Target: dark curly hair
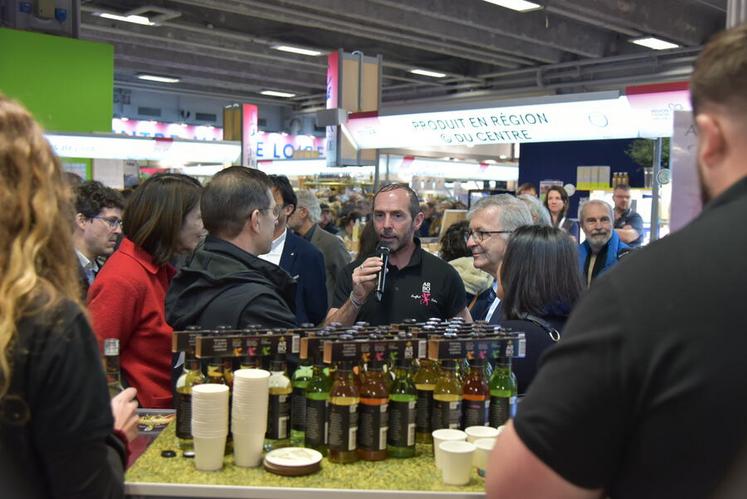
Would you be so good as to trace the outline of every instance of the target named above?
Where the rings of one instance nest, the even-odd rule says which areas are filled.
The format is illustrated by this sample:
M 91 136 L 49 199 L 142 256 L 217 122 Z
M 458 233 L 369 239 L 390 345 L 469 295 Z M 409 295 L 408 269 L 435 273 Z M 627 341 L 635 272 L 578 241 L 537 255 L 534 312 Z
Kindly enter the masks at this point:
M 469 222 L 465 220 L 454 223 L 447 228 L 441 239 L 440 256 L 446 261 L 450 261 L 462 257 L 471 256 L 471 252 L 467 247 L 465 237 L 469 228 Z
M 117 191 L 108 187 L 97 181 L 85 181 L 75 187 L 75 207 L 76 213 L 80 213 L 86 217 L 91 218 L 97 216 L 104 208 L 113 208 L 124 209 L 124 197 Z

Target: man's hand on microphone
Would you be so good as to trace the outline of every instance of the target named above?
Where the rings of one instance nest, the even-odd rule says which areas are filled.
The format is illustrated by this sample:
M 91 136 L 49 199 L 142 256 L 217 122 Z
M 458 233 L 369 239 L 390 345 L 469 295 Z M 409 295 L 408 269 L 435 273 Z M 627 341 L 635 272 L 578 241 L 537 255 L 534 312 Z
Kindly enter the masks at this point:
M 365 302 L 370 294 L 376 287 L 378 274 L 382 268 L 382 259 L 376 255 L 368 258 L 359 266 L 354 269 L 352 276 L 352 280 L 353 288 L 351 297 L 356 302 L 361 304 Z

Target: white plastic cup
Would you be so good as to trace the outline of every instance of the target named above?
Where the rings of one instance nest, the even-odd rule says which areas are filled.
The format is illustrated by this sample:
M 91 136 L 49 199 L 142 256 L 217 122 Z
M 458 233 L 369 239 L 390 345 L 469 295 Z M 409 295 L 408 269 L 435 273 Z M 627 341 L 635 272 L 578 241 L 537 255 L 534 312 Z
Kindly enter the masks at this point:
M 464 441 L 444 441 L 439 444 L 439 448 L 441 452 L 443 483 L 451 485 L 466 485 L 470 481 L 473 459 L 476 449 L 474 444 Z
M 246 467 L 256 467 L 260 465 L 262 461 L 262 456 L 265 432 L 242 433 L 232 432 L 233 440 L 233 446 L 234 462 L 237 466 Z
M 467 437 L 466 433 L 460 430 L 452 429 L 440 429 L 432 432 L 435 463 L 437 468 L 441 470 L 441 458 L 440 443 L 448 441 L 466 441 Z
M 500 433 L 498 429 L 488 426 L 470 426 L 464 430 L 467 435 L 467 442 L 473 443 L 480 439 L 484 439 L 488 438 L 493 439 L 497 438 L 498 434 Z
M 491 438 L 487 438 L 485 439 L 478 439 L 473 444 L 476 448 L 473 458 L 473 465 L 478 469 L 478 473 L 481 477 L 485 476 L 490 454 L 491 453 L 495 443 L 495 439 Z
M 226 436 L 218 437 L 202 437 L 197 435 L 193 435 L 194 449 L 195 455 L 194 457 L 196 469 L 202 471 L 214 471 L 219 470 L 223 467 L 223 463 L 226 441 Z

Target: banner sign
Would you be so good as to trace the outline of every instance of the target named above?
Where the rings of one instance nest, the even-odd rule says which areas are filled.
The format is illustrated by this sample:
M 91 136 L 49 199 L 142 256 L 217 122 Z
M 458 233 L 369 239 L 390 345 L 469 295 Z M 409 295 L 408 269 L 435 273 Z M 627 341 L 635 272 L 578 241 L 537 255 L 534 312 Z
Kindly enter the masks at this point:
M 690 110 L 688 90 L 648 94 L 639 94 L 608 99 L 501 107 L 453 111 L 371 117 L 351 118 L 344 126 L 343 132 L 361 149 L 380 148 L 414 148 L 431 146 L 470 145 L 613 139 L 644 137 L 666 137 L 672 135 L 672 113 L 677 110 Z
M 223 129 L 211 126 L 201 126 L 153 121 L 134 120 L 113 118 L 112 121 L 112 131 L 117 134 L 122 134 L 135 137 L 158 138 L 176 138 L 192 140 L 215 141 L 219 141 L 223 140 Z

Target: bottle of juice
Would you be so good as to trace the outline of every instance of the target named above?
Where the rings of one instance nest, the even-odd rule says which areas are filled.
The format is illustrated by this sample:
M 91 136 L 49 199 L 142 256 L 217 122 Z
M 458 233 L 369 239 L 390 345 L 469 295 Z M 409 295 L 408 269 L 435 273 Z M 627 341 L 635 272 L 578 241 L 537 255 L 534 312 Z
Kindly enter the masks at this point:
M 395 377 L 389 392 L 389 428 L 387 436 L 388 452 L 389 456 L 399 458 L 411 457 L 415 455 L 416 414 L 417 392 L 410 371 L 410 360 L 402 358 L 398 359 L 394 371 Z
M 505 422 L 515 414 L 517 389 L 516 378 L 511 369 L 511 357 L 500 357 L 497 362 L 492 376 L 489 382 L 490 399 L 489 418 L 489 425 L 496 428 L 506 423 Z
M 433 393 L 438 376 L 437 364 L 433 361 L 429 359 L 420 359 L 419 367 L 413 378 L 417 394 L 416 417 L 416 441 L 420 443 L 432 443 L 432 438 L 431 417 L 433 402 Z
M 271 375 L 268 381 L 269 387 L 268 421 L 265 439 L 265 450 L 269 451 L 277 448 L 289 446 L 289 430 L 288 425 L 290 417 L 290 397 L 292 390 L 292 384 L 286 373 L 286 365 L 284 359 L 277 358 L 271 361 L 270 368 Z
M 200 361 L 194 357 L 194 352 L 187 352 L 183 371 L 176 383 L 175 405 L 176 411 L 176 433 L 179 443 L 179 447 L 183 450 L 192 450 L 193 446 L 193 440 L 191 430 L 192 408 L 192 387 L 206 382 L 206 378 L 201 370 Z
M 489 392 L 488 384 L 484 376 L 484 363 L 482 359 L 477 358 L 472 360 L 470 367 L 463 386 L 462 428 L 466 428 L 472 426 L 483 426 L 488 424 Z
M 329 409 L 328 413 L 329 429 L 328 444 L 329 452 L 328 457 L 331 462 L 340 463 L 351 463 L 357 461 L 357 441 L 359 392 L 353 376 L 351 361 L 343 361 L 339 367 L 336 373 L 329 396 Z
M 442 366 L 441 373 L 434 387 L 433 396 L 432 426 L 433 430 L 445 428 L 454 429 L 458 429 L 461 424 L 462 387 L 456 375 L 456 361 L 452 360 L 442 360 Z
M 325 367 L 321 360 L 320 352 L 316 351 L 314 355 L 314 362 L 311 376 L 307 383 L 305 391 L 306 405 L 305 413 L 306 417 L 305 422 L 304 446 L 314 449 L 327 456 L 328 428 L 328 409 L 331 384 L 331 379 L 325 371 Z
M 312 377 L 313 369 L 312 365 L 308 358 L 304 358 L 299 364 L 292 377 L 291 414 L 291 431 L 290 435 L 291 445 L 296 446 L 302 446 L 305 438 L 306 400 L 305 392 L 309 381 Z
M 389 398 L 387 374 L 383 370 L 382 361 L 373 360 L 369 363 L 365 378 L 360 388 L 359 423 L 357 456 L 362 460 L 375 461 L 386 459 L 387 455 L 388 409 Z

